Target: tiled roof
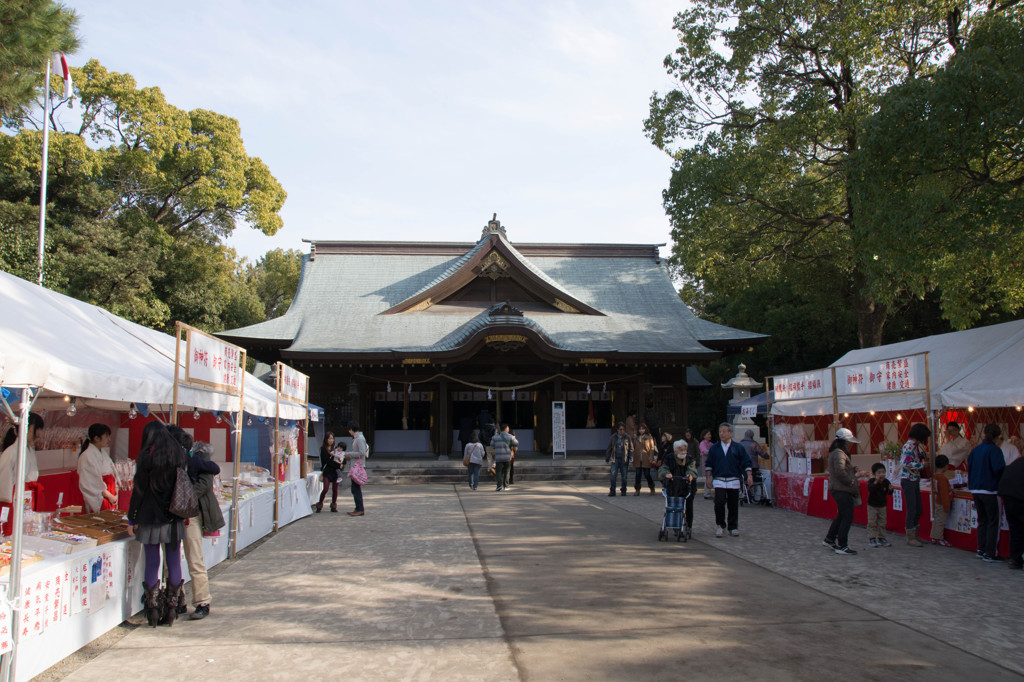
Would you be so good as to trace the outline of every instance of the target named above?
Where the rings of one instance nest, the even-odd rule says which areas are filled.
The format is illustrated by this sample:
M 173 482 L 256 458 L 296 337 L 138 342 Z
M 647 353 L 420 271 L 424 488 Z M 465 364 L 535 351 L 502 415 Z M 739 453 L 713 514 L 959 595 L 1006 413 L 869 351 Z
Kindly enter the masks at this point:
M 380 314 L 437 284 L 471 258 L 487 236 L 475 245 L 468 245 L 462 255 L 410 248 L 400 253 L 375 254 L 364 248 L 349 252 L 317 251 L 314 259 L 304 256 L 300 287 L 288 312 L 280 318 L 219 334 L 225 338 L 254 344 L 292 341 L 282 352 L 284 357 L 310 355 L 454 350 L 465 340 L 498 320 L 486 318 L 487 305 L 470 303 L 438 304 L 426 309 L 387 315 Z M 540 278 L 604 314 L 592 315 L 567 313 L 540 306 L 521 305 L 525 317 L 503 324 L 522 324 L 557 349 L 569 352 L 685 355 L 707 360 L 719 354 L 702 344 L 755 343 L 767 337 L 718 325 L 697 318 L 677 295 L 664 263 L 657 259 L 654 247 L 645 250 L 624 246 L 619 257 L 612 246 L 591 257 L 583 247 L 572 253 L 537 255 L 522 259 Z

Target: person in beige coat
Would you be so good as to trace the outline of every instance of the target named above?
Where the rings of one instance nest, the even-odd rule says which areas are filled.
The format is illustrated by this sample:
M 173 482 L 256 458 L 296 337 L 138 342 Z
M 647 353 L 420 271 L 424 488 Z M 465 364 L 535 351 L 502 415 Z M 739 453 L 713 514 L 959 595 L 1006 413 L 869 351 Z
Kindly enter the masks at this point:
M 642 484 L 642 478 L 645 477 L 651 494 L 655 494 L 655 488 L 651 470 L 652 466 L 658 455 L 658 443 L 651 434 L 646 424 L 642 423 L 639 427 L 639 433 L 637 441 L 637 449 L 639 453 L 639 461 L 635 463 L 635 496 L 639 496 Z

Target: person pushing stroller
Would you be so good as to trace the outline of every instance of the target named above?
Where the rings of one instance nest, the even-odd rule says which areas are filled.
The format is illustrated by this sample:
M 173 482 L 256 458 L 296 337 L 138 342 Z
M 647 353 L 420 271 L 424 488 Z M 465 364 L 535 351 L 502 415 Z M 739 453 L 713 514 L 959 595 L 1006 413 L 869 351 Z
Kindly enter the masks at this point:
M 664 457 L 658 471 L 658 476 L 665 487 L 665 494 L 668 499 L 677 498 L 685 498 L 684 509 L 684 523 L 682 527 L 686 537 L 690 537 L 693 525 L 693 506 L 695 482 L 699 473 L 699 456 L 695 453 L 689 454 L 686 440 L 681 439 L 674 442 L 672 451 Z

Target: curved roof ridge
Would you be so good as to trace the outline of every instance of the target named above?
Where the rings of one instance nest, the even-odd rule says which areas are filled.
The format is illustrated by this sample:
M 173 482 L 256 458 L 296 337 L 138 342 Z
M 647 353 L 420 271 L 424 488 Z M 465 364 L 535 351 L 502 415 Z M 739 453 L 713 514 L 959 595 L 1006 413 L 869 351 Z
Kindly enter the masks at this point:
M 454 350 L 462 346 L 473 337 L 491 327 L 522 327 L 532 332 L 552 348 L 565 351 L 586 352 L 594 350 L 567 345 L 556 341 L 536 322 L 515 309 L 513 313 L 499 313 L 498 311 L 509 304 L 501 303 L 484 310 L 440 339 L 434 344 L 427 346 L 395 348 L 391 350 L 402 352 L 436 352 Z

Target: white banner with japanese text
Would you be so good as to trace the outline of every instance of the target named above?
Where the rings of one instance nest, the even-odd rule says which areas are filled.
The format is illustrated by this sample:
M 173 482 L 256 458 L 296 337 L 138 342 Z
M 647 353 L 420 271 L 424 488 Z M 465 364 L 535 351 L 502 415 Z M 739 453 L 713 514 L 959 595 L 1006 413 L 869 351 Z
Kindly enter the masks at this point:
M 238 347 L 206 334 L 192 328 L 187 328 L 187 354 L 185 366 L 186 383 L 203 385 L 218 390 L 237 395 L 241 392 L 243 367 L 239 364 L 243 353 Z
M 831 374 L 830 370 L 815 370 L 796 374 L 777 376 L 773 378 L 774 401 L 801 400 L 828 397 L 832 397 Z
M 835 367 L 837 395 L 847 395 L 883 393 L 922 389 L 926 388 L 924 354 L 895 358 L 863 364 L 839 367 Z

